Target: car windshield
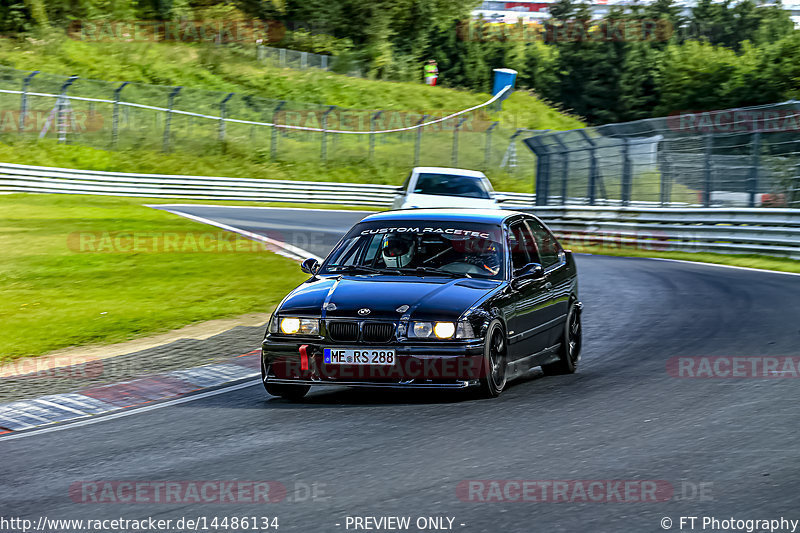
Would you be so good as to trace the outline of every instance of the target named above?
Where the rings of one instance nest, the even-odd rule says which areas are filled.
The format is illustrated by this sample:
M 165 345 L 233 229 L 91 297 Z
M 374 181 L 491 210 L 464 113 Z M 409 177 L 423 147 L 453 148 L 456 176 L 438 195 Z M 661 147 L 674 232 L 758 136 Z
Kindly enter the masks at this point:
M 490 195 L 479 177 L 474 177 L 442 174 L 422 173 L 418 177 L 413 193 L 418 194 L 450 196 L 485 199 L 489 199 Z
M 498 225 L 421 221 L 404 221 L 400 222 L 363 223 L 355 226 L 333 251 L 323 265 L 320 274 L 347 273 L 369 275 L 398 275 L 439 276 L 502 279 L 504 271 L 504 256 L 501 230 Z

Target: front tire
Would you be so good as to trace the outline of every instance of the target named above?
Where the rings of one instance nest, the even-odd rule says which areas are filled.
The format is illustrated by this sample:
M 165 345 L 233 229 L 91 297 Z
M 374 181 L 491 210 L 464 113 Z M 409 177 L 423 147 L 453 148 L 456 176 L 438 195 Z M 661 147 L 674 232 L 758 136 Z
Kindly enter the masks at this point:
M 507 341 L 504 329 L 499 319 L 492 321 L 487 329 L 484 352 L 483 371 L 484 376 L 480 378 L 480 392 L 482 397 L 487 398 L 493 398 L 499 396 L 506 384 L 507 355 Z
M 558 375 L 571 374 L 576 372 L 579 360 L 582 343 L 582 330 L 580 304 L 573 303 L 570 307 L 564 329 L 562 341 L 559 350 L 559 360 L 550 364 L 542 365 L 542 370 L 545 375 Z

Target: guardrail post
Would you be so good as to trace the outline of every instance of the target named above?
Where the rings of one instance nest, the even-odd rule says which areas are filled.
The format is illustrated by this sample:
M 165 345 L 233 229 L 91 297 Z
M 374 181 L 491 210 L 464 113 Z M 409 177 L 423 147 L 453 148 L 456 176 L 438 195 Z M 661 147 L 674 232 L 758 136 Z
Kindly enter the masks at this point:
M 278 104 L 273 110 L 271 123 L 273 124 L 271 134 L 271 145 L 270 152 L 272 161 L 275 160 L 277 156 L 277 139 L 278 129 L 275 125 L 277 124 L 277 117 L 279 112 L 286 102 L 280 100 Z
M 34 71 L 29 74 L 23 79 L 21 101 L 20 109 L 19 128 L 20 133 L 24 132 L 26 118 L 27 112 L 27 91 L 30 83 L 33 77 L 37 75 L 41 71 Z
M 487 170 L 490 164 L 491 158 L 491 145 L 492 133 L 494 129 L 500 122 L 495 122 L 489 126 L 486 131 L 485 151 L 484 162 L 484 166 Z
M 451 155 L 452 164 L 454 167 L 458 165 L 458 133 L 461 126 L 467 117 L 460 117 L 454 128 L 453 132 L 453 136 L 452 157 Z
M 322 55 L 321 58 L 321 69 L 326 70 L 328 70 L 328 56 L 326 55 Z
M 632 167 L 630 157 L 630 140 L 626 137 L 622 138 L 623 144 L 622 156 L 623 160 L 622 173 L 622 188 L 621 193 L 623 206 L 628 206 L 630 202 L 632 183 Z
M 307 68 L 308 60 L 308 52 L 301 52 L 301 56 L 300 67 L 301 69 L 305 69 Z
M 124 82 L 114 90 L 114 101 L 112 115 L 112 134 L 111 145 L 114 150 L 117 146 L 118 140 L 119 120 L 120 94 L 124 87 L 131 82 Z
M 326 143 L 327 131 L 327 117 L 336 107 L 335 105 L 331 105 L 323 114 L 321 118 L 322 139 L 321 140 L 321 159 L 324 164 L 328 163 L 327 162 L 327 147 Z
M 417 126 L 415 145 L 414 154 L 414 166 L 419 166 L 421 144 L 423 129 L 421 126 L 430 115 L 423 114 L 420 120 L 418 121 Z
M 219 139 L 220 143 L 224 143 L 225 139 L 225 133 L 226 105 L 229 100 L 236 94 L 234 93 L 229 93 L 220 103 L 220 107 L 219 134 Z
M 375 137 L 375 133 L 369 133 L 369 161 L 373 160 L 374 155 Z M 378 111 L 371 117 L 370 122 L 370 132 L 374 132 L 377 119 L 382 115 L 383 111 Z
M 182 85 L 177 87 L 174 87 L 168 96 L 168 103 L 165 120 L 165 126 L 163 136 L 163 143 L 162 148 L 163 152 L 167 153 L 170 151 L 169 140 L 172 110 L 175 97 L 182 88 Z
M 751 137 L 751 168 L 749 173 L 747 186 L 749 194 L 749 198 L 748 207 L 755 207 L 756 201 L 756 195 L 758 191 L 758 184 L 760 161 L 760 151 L 761 131 L 755 131 Z
M 703 201 L 704 207 L 710 207 L 711 203 L 712 175 L 712 166 L 713 138 L 713 134 L 706 134 L 704 137 L 705 144 L 704 165 L 704 178 Z
M 286 65 L 286 49 L 280 47 L 279 52 L 279 63 L 281 67 L 285 67 Z

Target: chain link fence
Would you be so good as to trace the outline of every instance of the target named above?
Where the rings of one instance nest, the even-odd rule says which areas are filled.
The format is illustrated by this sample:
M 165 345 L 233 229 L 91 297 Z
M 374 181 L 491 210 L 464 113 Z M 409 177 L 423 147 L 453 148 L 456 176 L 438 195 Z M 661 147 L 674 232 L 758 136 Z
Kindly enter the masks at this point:
M 513 150 L 517 156 L 509 158 L 509 151 L 522 141 L 517 130 L 492 120 L 485 107 L 420 128 L 388 133 L 367 133 L 411 127 L 436 120 L 458 111 L 394 110 L 363 110 L 271 99 L 245 94 L 218 92 L 186 87 L 157 86 L 134 82 L 109 82 L 0 67 L 0 138 L 28 139 L 47 138 L 112 150 L 140 149 L 205 154 L 236 152 L 256 159 L 347 164 L 371 163 L 395 167 L 408 167 L 418 165 L 453 166 L 485 170 L 503 168 L 528 180 L 532 174 L 535 158 L 526 150 Z
M 686 112 L 666 117 L 559 132 L 541 132 L 525 138 L 524 142 L 536 156 L 536 177 L 537 205 L 629 205 L 633 203 L 665 206 L 740 207 L 781 207 L 800 208 L 800 100 L 780 104 L 707 112 Z

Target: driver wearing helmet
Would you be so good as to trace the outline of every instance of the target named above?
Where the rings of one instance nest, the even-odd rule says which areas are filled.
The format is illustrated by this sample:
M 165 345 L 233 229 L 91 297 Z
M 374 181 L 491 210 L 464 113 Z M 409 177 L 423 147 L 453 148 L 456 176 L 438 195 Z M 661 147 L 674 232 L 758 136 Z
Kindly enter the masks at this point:
M 413 235 L 391 233 L 385 237 L 382 247 L 382 254 L 385 265 L 389 268 L 403 268 L 408 266 L 413 261 L 416 246 L 415 239 Z
M 476 253 L 468 254 L 463 261 L 472 264 L 486 271 L 493 276 L 499 273 L 501 264 L 499 248 L 497 244 L 491 241 L 481 242 L 479 241 L 474 243 Z

